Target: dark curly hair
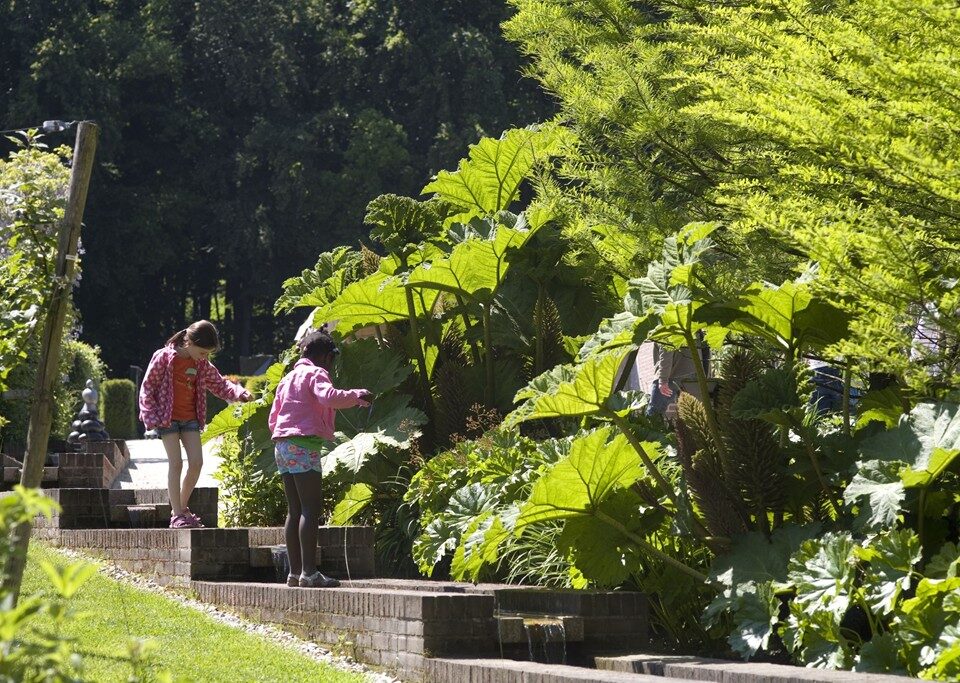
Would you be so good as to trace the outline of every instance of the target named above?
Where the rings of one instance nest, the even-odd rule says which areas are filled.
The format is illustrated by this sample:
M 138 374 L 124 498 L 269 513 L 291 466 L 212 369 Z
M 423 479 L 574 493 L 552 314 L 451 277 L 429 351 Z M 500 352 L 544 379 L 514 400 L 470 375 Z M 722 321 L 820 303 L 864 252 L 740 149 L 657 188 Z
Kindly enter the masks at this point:
M 315 330 L 305 335 L 298 344 L 301 353 L 301 357 L 315 362 L 327 355 L 335 355 L 339 353 L 339 349 L 330 334 L 323 330 Z

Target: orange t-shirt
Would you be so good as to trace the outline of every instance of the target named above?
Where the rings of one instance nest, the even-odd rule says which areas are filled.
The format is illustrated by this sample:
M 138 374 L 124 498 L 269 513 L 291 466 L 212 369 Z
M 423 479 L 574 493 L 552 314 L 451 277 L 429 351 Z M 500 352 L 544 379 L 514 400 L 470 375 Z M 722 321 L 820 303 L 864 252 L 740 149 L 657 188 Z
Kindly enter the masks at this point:
M 172 420 L 182 421 L 197 420 L 196 406 L 196 390 L 197 368 L 196 362 L 188 356 L 183 357 L 176 355 L 173 360 L 172 366 L 173 380 L 173 401 Z

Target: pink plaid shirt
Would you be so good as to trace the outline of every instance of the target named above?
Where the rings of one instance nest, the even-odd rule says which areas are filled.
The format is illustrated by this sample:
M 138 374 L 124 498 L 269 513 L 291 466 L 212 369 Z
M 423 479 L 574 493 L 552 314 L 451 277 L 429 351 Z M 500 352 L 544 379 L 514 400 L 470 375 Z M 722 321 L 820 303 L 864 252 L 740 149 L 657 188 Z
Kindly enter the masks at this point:
M 177 349 L 171 344 L 154 352 L 145 374 L 141 386 L 139 399 L 140 419 L 148 430 L 158 427 L 168 427 L 171 422 L 173 407 L 173 385 L 172 364 Z M 228 402 L 238 402 L 245 391 L 243 387 L 225 379 L 213 364 L 206 360 L 198 360 L 195 400 L 197 419 L 202 428 L 206 422 L 206 394 L 208 390 L 215 395 Z

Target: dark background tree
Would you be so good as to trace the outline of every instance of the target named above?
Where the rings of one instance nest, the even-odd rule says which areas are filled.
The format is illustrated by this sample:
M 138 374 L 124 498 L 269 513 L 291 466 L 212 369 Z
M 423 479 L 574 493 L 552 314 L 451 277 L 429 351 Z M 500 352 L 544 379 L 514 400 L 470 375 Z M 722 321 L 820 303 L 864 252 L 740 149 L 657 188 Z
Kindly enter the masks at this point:
M 522 79 L 517 53 L 501 36 L 500 23 L 510 15 L 503 1 L 429 0 L 420 1 L 232 0 L 140 0 L 44 2 L 31 0 L 0 5 L 0 129 L 49 120 L 95 118 L 104 129 L 86 217 L 84 280 L 76 294 L 86 341 L 100 345 L 113 374 L 124 374 L 129 364 L 141 364 L 167 336 L 193 319 L 207 317 L 219 322 L 226 346 L 218 362 L 225 371 L 237 370 L 237 356 L 275 350 L 298 320 L 278 322 L 270 313 L 284 279 L 313 264 L 319 251 L 363 238 L 362 216 L 366 202 L 381 193 L 415 194 L 435 171 L 452 166 L 480 136 L 543 119 L 553 110 L 532 82 Z M 55 134 L 52 145 L 69 139 Z

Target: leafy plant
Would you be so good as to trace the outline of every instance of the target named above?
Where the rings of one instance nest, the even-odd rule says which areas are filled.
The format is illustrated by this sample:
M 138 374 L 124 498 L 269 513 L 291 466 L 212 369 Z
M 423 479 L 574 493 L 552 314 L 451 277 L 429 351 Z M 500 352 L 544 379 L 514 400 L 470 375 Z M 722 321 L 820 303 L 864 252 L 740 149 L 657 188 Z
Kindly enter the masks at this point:
M 82 660 L 73 652 L 70 640 L 62 636 L 64 624 L 75 617 L 69 607 L 69 601 L 96 570 L 96 566 L 86 563 L 73 563 L 60 568 L 45 562 L 42 567 L 50 582 L 54 597 L 36 595 L 24 597 L 17 602 L 13 594 L 0 595 L 0 679 L 7 681 L 45 682 L 50 681 L 75 681 L 82 670 Z M 57 508 L 56 503 L 35 489 L 27 489 L 17 485 L 13 491 L 0 498 L 0 567 L 6 567 L 16 545 L 14 535 L 20 524 L 31 521 L 38 515 L 50 516 Z M 53 626 L 52 631 L 37 625 L 41 617 L 49 619 Z

